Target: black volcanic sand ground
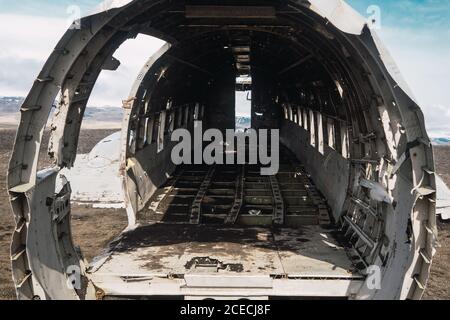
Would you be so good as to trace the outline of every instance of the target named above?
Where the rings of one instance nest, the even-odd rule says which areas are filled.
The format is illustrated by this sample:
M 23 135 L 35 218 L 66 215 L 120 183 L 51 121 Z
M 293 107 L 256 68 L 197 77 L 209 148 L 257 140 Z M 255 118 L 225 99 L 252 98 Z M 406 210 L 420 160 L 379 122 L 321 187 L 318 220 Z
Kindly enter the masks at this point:
M 76 245 L 80 246 L 85 258 L 89 260 L 100 254 L 107 244 L 120 234 L 127 224 L 126 214 L 124 210 L 104 209 L 95 209 L 77 206 L 72 208 L 72 228 L 74 241 Z M 11 277 L 11 273 L 9 249 L 11 236 L 13 229 L 13 220 L 8 199 L 6 187 L 6 172 L 15 135 L 14 130 L 0 130 L 0 299 L 15 299 L 15 294 Z M 110 130 L 87 130 L 81 132 L 78 153 L 88 153 L 99 141 L 115 132 Z M 44 138 L 44 144 L 41 158 L 46 158 L 45 153 L 47 148 L 48 134 Z M 41 160 L 40 165 L 41 168 L 48 164 Z
M 426 291 L 424 299 L 450 299 L 450 222 L 443 223 L 438 221 L 439 242 L 440 248 L 437 249 L 437 253 L 434 259 L 427 291 Z M 436 146 L 434 149 L 436 168 L 437 173 L 441 176 L 445 183 L 450 187 L 450 146 Z
M 101 253 L 108 243 L 118 235 L 126 227 L 126 215 L 124 210 L 98 209 L 75 207 L 72 210 L 72 223 L 74 242 L 81 247 L 84 257 L 89 260 Z M 14 299 L 15 295 L 11 278 L 10 256 L 9 251 L 10 241 L 13 228 L 13 221 L 11 213 L 5 184 L 7 167 L 9 160 L 15 134 L 13 130 L 0 130 L 0 299 Z M 450 224 L 439 223 L 439 233 L 440 247 L 434 260 L 431 276 L 425 299 L 450 299 Z M 114 132 L 110 130 L 86 130 L 81 133 L 78 153 L 87 153 L 95 146 L 97 142 Z M 438 173 L 443 177 L 445 182 L 450 185 L 450 147 L 435 147 L 435 153 Z M 40 168 L 48 164 L 41 162 Z M 46 145 L 42 149 L 45 156 Z M 44 141 L 48 140 L 46 135 Z

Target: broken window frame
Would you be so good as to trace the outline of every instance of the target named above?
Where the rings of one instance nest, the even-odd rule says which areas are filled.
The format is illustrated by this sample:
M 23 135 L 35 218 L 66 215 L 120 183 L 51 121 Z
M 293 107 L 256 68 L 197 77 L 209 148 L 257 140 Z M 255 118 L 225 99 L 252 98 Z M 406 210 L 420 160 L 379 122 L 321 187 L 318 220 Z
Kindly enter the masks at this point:
M 153 142 L 154 127 L 155 123 L 155 118 L 153 114 L 152 116 L 148 117 L 147 120 L 147 133 L 146 145 L 151 145 Z
M 336 150 L 336 129 L 334 120 L 330 118 L 327 118 L 327 134 L 328 146 L 333 149 Z
M 303 121 L 304 125 L 303 128 L 307 131 L 309 131 L 309 121 L 308 116 L 309 112 L 307 108 L 304 108 L 303 111 Z
M 315 115 L 313 110 L 309 110 L 309 122 L 310 144 L 312 146 L 315 148 L 317 146 L 316 139 Z
M 155 113 L 153 116 L 154 120 L 153 131 L 152 135 L 152 139 L 151 143 L 157 143 L 158 139 L 159 130 L 160 122 L 160 113 Z
M 323 156 L 325 152 L 324 139 L 323 121 L 323 117 L 321 113 L 319 112 L 316 113 L 317 133 L 317 148 L 319 152 L 320 152 Z
M 159 122 L 158 138 L 157 149 L 157 153 L 163 152 L 164 148 L 165 132 L 166 126 L 167 114 L 167 110 L 166 112 L 165 110 L 160 113 Z

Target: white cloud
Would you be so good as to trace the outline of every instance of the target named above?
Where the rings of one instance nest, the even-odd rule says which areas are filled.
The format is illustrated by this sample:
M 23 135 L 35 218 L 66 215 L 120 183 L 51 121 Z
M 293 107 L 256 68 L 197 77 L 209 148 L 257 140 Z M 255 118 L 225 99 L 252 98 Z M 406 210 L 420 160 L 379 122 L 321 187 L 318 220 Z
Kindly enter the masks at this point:
M 248 100 L 248 98 L 251 98 L 251 92 L 245 91 L 243 92 L 239 91 L 237 92 L 236 93 L 236 114 L 237 116 L 246 117 L 251 117 L 251 101 Z
M 42 60 L 46 58 L 64 33 L 67 28 L 66 20 L 59 18 L 39 17 L 9 14 L 0 14 L 0 27 L 2 31 L 0 34 L 0 40 L 4 45 L 0 54 L 2 56 L 6 55 L 20 59 L 33 59 Z
M 424 113 L 428 128 L 431 134 L 444 131 L 450 132 L 450 90 L 447 89 L 450 77 L 450 36 L 446 30 L 414 29 L 398 29 L 385 27 L 379 33 L 382 40 L 389 50 L 400 69 L 406 81 L 409 85 Z
M 5 44 L 0 51 L 0 96 L 26 96 L 49 55 L 67 29 L 68 20 L 60 18 L 37 17 L 8 14 L 0 14 L 0 30 L 4 30 L 0 34 L 0 43 Z M 132 84 L 138 73 L 149 57 L 163 45 L 163 41 L 144 35 L 140 35 L 135 39 L 126 41 L 116 52 L 114 56 L 122 62 L 121 66 L 114 72 L 106 71 L 102 72 L 92 94 L 89 104 L 96 106 L 110 105 L 121 106 L 121 100 L 127 97 Z
M 46 59 L 66 29 L 65 19 L 37 17 L 8 14 L 0 14 L 0 43 L 2 43 L 2 47 L 0 51 L 0 95 L 17 95 L 24 96 L 29 90 L 42 67 Z
M 136 39 L 128 40 L 118 49 L 113 56 L 121 62 L 121 66 L 115 71 L 103 71 L 99 77 L 89 101 L 89 105 L 98 106 L 110 105 L 111 106 L 121 106 L 121 101 L 128 98 L 131 88 L 139 72 L 150 56 L 158 50 L 165 42 L 155 38 L 143 35 L 139 35 Z

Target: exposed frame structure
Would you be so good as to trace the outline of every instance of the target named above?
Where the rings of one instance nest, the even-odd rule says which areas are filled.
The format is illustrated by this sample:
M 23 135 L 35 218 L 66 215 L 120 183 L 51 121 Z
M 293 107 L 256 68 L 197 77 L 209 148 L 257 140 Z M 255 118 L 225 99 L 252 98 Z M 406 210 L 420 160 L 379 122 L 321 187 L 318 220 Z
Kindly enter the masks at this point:
M 383 277 L 380 290 L 361 289 L 353 298 L 362 299 L 419 299 L 424 292 L 436 244 L 434 161 L 430 141 L 426 133 L 423 116 L 392 60 L 376 36 L 365 24 L 364 20 L 341 0 L 303 1 L 261 1 L 262 11 L 245 11 L 241 19 L 261 18 L 268 19 L 282 18 L 303 31 L 303 35 L 294 28 L 289 34 L 261 25 L 247 26 L 245 30 L 274 36 L 292 45 L 293 50 L 310 52 L 307 56 L 282 71 L 280 77 L 313 58 L 336 81 L 344 92 L 346 104 L 342 114 L 327 114 L 297 101 L 286 101 L 287 119 L 283 119 L 284 143 L 294 149 L 305 146 L 321 151 L 306 156 L 305 163 L 314 163 L 317 159 L 329 169 L 317 173 L 316 183 L 324 190 L 336 220 L 341 221 L 343 229 L 361 260 L 381 268 Z M 174 32 L 186 20 L 176 20 L 166 14 L 182 5 L 184 1 L 148 0 L 112 1 L 100 12 L 82 19 L 80 29 L 69 29 L 49 57 L 21 108 L 21 119 L 8 173 L 8 188 L 16 223 L 12 244 L 11 257 L 17 296 L 21 299 L 82 299 L 95 297 L 95 285 L 85 272 L 86 268 L 72 244 L 70 229 L 70 185 L 65 180 L 58 191 L 59 171 L 74 164 L 81 125 L 87 102 L 101 70 L 116 70 L 120 63 L 112 55 L 124 41 L 142 32 L 168 41 L 166 45 L 147 62 L 138 77 L 129 98 L 124 104 L 125 113 L 123 129 L 122 166 L 130 227 L 136 224 L 136 215 L 150 197 L 152 185 L 145 181 L 139 185 L 130 176 L 130 172 L 139 174 L 145 171 L 136 160 L 136 151 L 130 142 L 137 133 L 144 115 L 156 116 L 162 112 L 185 115 L 184 126 L 189 127 L 193 123 L 195 105 L 186 105 L 182 108 L 148 110 L 148 97 L 168 68 L 177 63 L 196 69 L 207 79 L 211 77 L 208 70 L 167 54 L 172 47 L 189 48 L 190 32 Z M 54 168 L 38 170 L 39 152 L 46 123 L 58 93 L 61 97 L 52 126 L 52 137 L 49 154 L 55 161 Z M 336 193 L 321 174 L 329 174 L 333 169 L 331 162 L 340 153 L 337 163 L 342 163 L 348 173 L 348 191 Z M 188 7 L 189 18 L 226 19 L 231 13 L 206 7 Z M 368 189 L 363 180 L 382 185 L 393 201 L 389 203 L 365 198 Z M 70 289 L 66 284 L 75 265 L 84 275 L 82 290 Z M 215 34 L 220 27 L 213 27 L 207 30 L 195 29 L 196 40 Z M 319 123 L 335 136 L 334 140 L 329 137 L 327 146 L 321 133 L 315 136 Z M 166 173 L 175 168 L 166 168 L 155 180 L 164 180 Z M 288 136 L 297 136 L 299 141 L 288 141 Z M 144 198 L 138 199 L 135 194 L 146 194 Z M 244 63 L 240 70 L 248 70 Z M 318 170 L 311 164 L 312 172 Z

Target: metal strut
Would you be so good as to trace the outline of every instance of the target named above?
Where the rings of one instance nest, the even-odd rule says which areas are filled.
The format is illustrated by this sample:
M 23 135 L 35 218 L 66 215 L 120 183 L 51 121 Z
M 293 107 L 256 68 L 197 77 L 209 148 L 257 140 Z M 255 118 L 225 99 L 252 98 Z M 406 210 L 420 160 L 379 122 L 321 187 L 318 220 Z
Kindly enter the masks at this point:
M 211 167 L 205 177 L 200 187 L 196 197 L 192 204 L 190 219 L 190 224 L 198 224 L 200 223 L 201 213 L 201 209 L 203 200 L 205 197 L 215 172 L 215 166 L 211 166 Z
M 242 208 L 244 200 L 244 196 L 245 176 L 245 165 L 241 166 L 241 171 L 236 180 L 236 188 L 235 199 L 234 203 L 230 212 L 225 220 L 225 224 L 234 224 L 236 223 Z
M 273 223 L 279 225 L 283 225 L 284 223 L 284 214 L 285 212 L 284 207 L 285 209 L 284 201 L 278 181 L 276 177 L 277 176 L 270 176 L 270 181 L 274 198 L 274 210 Z

